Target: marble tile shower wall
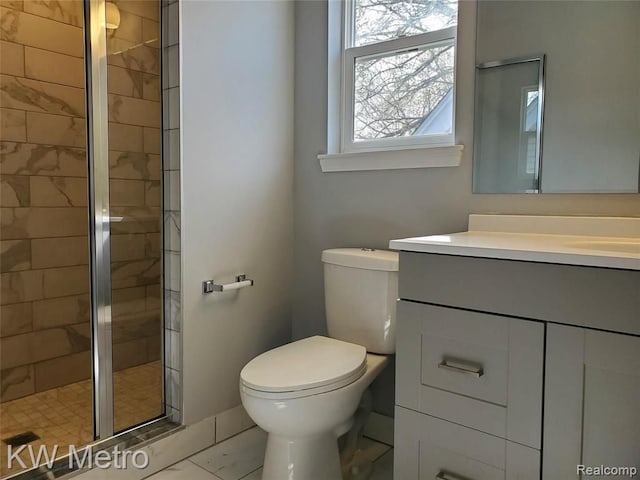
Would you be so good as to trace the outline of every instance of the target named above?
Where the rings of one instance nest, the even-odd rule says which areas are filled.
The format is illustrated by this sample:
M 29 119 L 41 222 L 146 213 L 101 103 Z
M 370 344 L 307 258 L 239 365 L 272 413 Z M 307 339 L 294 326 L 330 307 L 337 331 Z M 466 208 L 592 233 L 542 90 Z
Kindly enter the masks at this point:
M 167 415 L 173 420 L 180 423 L 182 416 L 182 353 L 181 337 L 182 325 L 181 300 L 181 257 L 180 232 L 181 226 L 180 203 L 180 125 L 179 11 L 179 0 L 163 0 L 162 10 L 163 48 L 163 129 L 164 231 L 165 334 L 165 382 L 166 386 L 165 397 Z
M 0 110 L 1 118 L 0 141 L 2 194 L 1 233 L 2 274 L 0 349 L 1 402 L 89 378 L 91 366 L 90 349 L 86 132 L 85 128 L 84 49 L 82 1 L 0 0 Z M 111 215 L 123 220 L 112 224 L 112 252 L 114 369 L 118 370 L 159 359 L 162 353 L 161 317 L 162 305 L 161 267 L 162 259 L 161 221 L 162 217 L 161 160 L 162 140 L 160 80 L 159 9 L 157 1 L 114 0 L 121 12 L 121 27 L 108 34 L 109 146 Z

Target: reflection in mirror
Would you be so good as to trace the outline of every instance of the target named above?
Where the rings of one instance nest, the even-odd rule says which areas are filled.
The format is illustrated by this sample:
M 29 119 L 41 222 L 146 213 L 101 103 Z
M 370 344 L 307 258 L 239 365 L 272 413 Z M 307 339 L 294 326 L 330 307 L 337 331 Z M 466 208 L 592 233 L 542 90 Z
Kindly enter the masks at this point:
M 499 159 L 490 157 L 485 148 L 480 156 L 474 151 L 474 192 L 584 192 L 637 193 L 640 181 L 640 44 L 640 0 L 552 1 L 523 0 L 515 2 L 487 0 L 478 0 L 476 64 L 482 64 L 490 61 L 545 54 L 545 67 L 544 119 L 538 188 L 526 188 L 523 177 L 515 181 L 514 171 L 523 166 L 522 149 L 514 150 Z M 493 126 L 483 125 L 482 140 L 503 136 L 505 126 L 503 122 Z M 478 175 L 495 175 L 494 179 L 478 178 Z M 476 118 L 485 116 L 488 112 L 476 112 Z
M 474 192 L 481 193 L 536 192 L 539 188 L 541 123 L 543 109 L 544 75 L 544 57 L 525 59 L 513 59 L 482 64 L 477 66 L 476 85 L 476 97 L 474 139 Z

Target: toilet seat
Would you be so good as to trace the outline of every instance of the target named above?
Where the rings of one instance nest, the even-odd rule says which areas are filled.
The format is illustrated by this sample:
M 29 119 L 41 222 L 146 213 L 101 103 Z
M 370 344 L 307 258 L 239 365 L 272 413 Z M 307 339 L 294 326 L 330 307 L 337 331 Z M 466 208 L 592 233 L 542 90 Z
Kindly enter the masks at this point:
M 366 349 L 359 345 L 321 336 L 314 336 L 279 347 L 264 353 L 250 361 L 242 370 L 240 376 L 242 387 L 255 396 L 266 398 L 293 398 L 323 393 L 340 388 L 353 382 L 362 376 L 366 370 Z

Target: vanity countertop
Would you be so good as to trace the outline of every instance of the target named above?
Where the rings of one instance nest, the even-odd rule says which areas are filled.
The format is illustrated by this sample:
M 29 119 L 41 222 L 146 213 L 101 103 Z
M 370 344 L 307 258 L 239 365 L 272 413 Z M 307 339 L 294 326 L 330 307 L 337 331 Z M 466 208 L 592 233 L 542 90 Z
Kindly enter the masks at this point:
M 636 270 L 640 270 L 640 218 L 581 217 L 492 215 L 470 215 L 468 232 L 390 240 L 390 248 L 396 250 L 441 254 L 515 260 Z

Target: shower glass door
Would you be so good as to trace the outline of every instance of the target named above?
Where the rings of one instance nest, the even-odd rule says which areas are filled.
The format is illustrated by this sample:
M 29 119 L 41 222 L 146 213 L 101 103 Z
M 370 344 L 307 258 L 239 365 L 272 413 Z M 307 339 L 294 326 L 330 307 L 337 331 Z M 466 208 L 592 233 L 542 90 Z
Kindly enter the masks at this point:
M 2 122 L 0 129 L 1 223 L 0 232 L 2 283 L 0 315 L 0 475 L 4 476 L 24 469 L 20 463 L 7 464 L 8 447 L 65 444 L 83 445 L 93 441 L 92 358 L 89 251 L 88 170 L 83 4 L 81 0 L 68 0 L 53 8 L 42 2 L 3 1 L 0 5 L 0 113 Z M 25 466 L 31 466 L 24 455 Z
M 120 25 L 106 31 L 108 112 L 109 196 L 111 242 L 112 355 L 113 365 L 114 431 L 118 432 L 157 417 L 163 413 L 162 308 L 161 268 L 162 264 L 162 216 L 161 173 L 162 123 L 160 69 L 160 1 L 121 1 L 116 3 L 119 11 Z M 111 9 L 106 8 L 107 25 L 115 26 L 109 17 Z
M 46 446 L 50 453 L 57 444 L 61 455 L 72 445 L 77 448 L 163 416 L 162 317 L 162 195 L 159 0 L 139 0 L 38 2 L 3 0 L 0 4 L 0 168 L 1 188 L 0 403 L 0 478 L 32 467 L 27 450 L 9 469 L 7 458 L 8 448 Z

